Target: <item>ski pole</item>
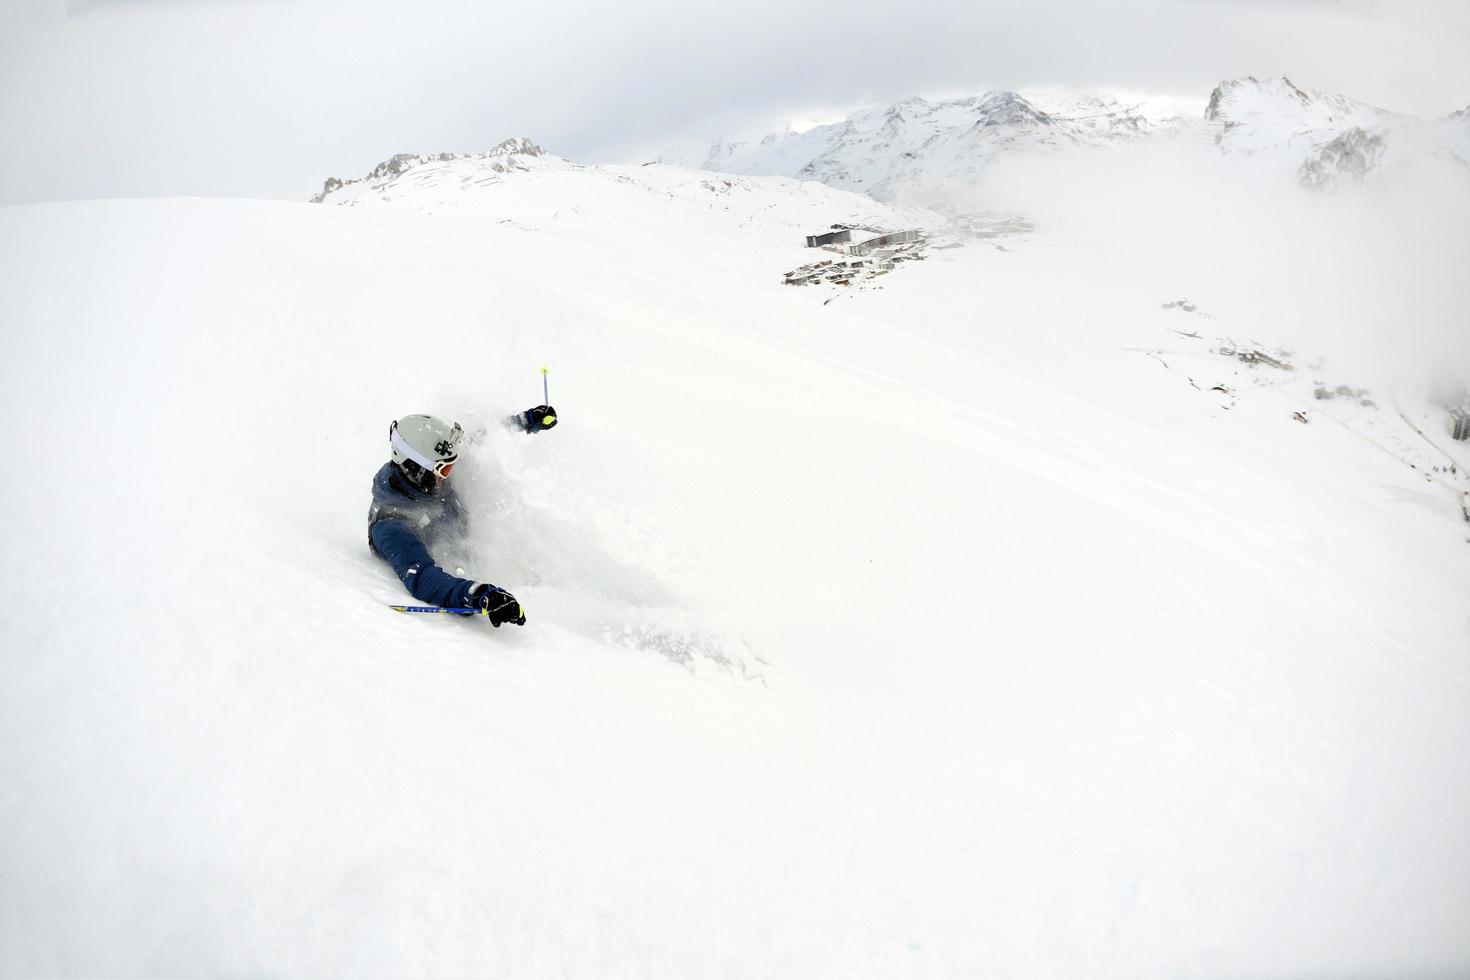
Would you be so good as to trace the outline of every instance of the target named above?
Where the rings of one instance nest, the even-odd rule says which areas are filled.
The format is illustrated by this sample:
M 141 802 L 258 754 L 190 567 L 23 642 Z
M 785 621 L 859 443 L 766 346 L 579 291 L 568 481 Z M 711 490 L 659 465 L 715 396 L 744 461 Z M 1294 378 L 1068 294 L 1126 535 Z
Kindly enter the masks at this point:
M 430 613 L 479 614 L 481 610 L 474 608 L 426 606 L 415 606 L 390 604 L 391 609 L 405 613 Z
M 549 373 L 549 367 L 544 365 L 541 369 L 543 380 L 543 405 L 550 405 L 547 377 Z

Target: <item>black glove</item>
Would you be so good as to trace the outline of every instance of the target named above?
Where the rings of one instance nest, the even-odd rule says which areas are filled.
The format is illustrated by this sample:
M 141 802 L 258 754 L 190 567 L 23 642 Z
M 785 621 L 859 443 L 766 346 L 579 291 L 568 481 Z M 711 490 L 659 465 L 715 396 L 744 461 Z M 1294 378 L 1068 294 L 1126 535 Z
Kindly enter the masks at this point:
M 471 591 L 470 596 L 475 607 L 488 618 L 492 625 L 497 628 L 504 623 L 512 623 L 516 625 L 524 625 L 526 620 L 522 607 L 511 593 L 492 585 L 479 585 Z
M 528 432 L 533 433 L 554 427 L 557 423 L 556 410 L 548 405 L 542 405 L 529 409 L 517 416 L 523 428 Z

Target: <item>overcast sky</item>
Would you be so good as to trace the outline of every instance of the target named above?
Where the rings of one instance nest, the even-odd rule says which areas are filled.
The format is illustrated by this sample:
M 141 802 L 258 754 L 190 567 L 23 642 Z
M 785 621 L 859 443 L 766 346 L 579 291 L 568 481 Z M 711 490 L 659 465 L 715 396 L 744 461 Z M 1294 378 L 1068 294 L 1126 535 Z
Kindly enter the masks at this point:
M 914 95 L 1042 86 L 1158 93 L 1203 107 L 1212 87 L 1223 78 L 1285 74 L 1304 87 L 1340 92 L 1387 108 L 1433 117 L 1470 105 L 1470 2 L 1459 0 L 898 0 L 791 4 L 788 0 L 636 0 L 632 3 L 414 0 L 0 0 L 0 204 L 102 196 L 213 195 L 306 198 L 330 175 L 354 177 L 395 152 L 481 151 L 510 136 L 527 135 L 557 154 L 588 163 L 637 160 L 680 138 L 714 135 Z

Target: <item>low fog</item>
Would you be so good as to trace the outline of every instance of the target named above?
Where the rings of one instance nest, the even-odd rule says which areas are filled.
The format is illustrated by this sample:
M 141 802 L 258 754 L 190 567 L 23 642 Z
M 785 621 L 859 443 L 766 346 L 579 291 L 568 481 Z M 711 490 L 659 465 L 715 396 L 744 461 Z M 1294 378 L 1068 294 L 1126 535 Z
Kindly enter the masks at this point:
M 1303 187 L 1288 159 L 1202 152 L 1197 144 L 1176 140 L 1138 147 L 1128 154 L 1080 151 L 1041 157 L 1002 157 L 975 186 L 927 188 L 920 196 L 956 210 L 993 210 L 1026 216 L 1044 234 L 1071 246 L 1125 255 L 1140 280 L 1172 282 L 1177 292 L 1240 323 L 1253 323 L 1253 336 L 1234 339 L 1294 349 L 1306 363 L 1325 357 L 1335 373 L 1419 387 L 1451 376 L 1470 382 L 1470 236 L 1470 172 L 1457 161 L 1432 156 L 1408 162 L 1364 183 L 1319 190 Z

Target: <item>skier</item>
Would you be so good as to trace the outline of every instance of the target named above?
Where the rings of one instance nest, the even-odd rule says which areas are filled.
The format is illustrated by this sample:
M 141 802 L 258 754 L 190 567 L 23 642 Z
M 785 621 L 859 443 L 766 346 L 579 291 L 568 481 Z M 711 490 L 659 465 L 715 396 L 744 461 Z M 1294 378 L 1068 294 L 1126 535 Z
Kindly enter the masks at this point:
M 467 516 L 456 492 L 446 481 L 457 462 L 463 428 L 429 415 L 414 414 L 393 422 L 388 430 L 392 457 L 377 473 L 373 481 L 368 534 L 371 550 L 389 563 L 412 595 L 421 602 L 447 608 L 466 608 L 484 614 L 497 629 L 502 623 L 526 624 L 523 608 L 510 592 L 492 584 L 453 577 L 435 563 L 426 545 L 441 542 L 450 534 L 464 533 Z M 557 425 L 556 411 L 549 405 L 541 405 L 506 419 L 506 425 L 532 434 Z

